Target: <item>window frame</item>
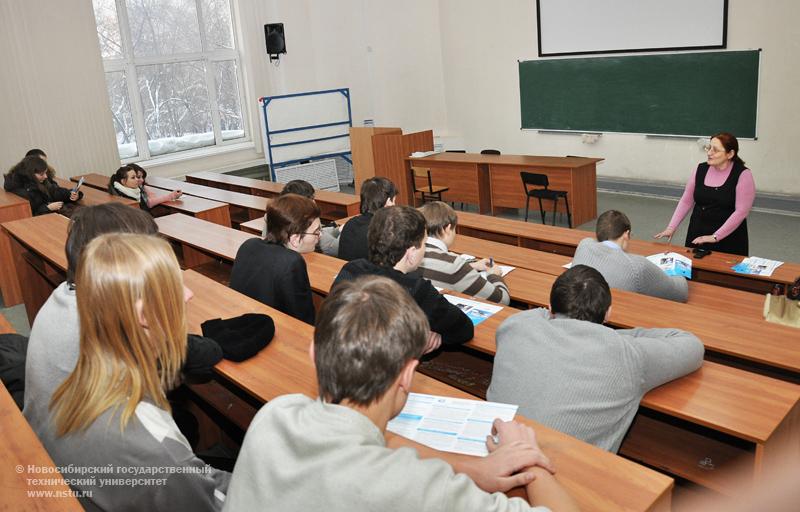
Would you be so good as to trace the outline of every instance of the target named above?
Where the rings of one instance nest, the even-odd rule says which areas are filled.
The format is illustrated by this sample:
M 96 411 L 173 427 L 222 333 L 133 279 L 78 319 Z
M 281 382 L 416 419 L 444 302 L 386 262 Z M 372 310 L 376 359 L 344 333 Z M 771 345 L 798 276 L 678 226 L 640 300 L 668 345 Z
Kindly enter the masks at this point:
M 121 160 L 122 164 L 154 160 L 182 160 L 214 154 L 214 150 L 223 149 L 225 153 L 232 149 L 225 146 L 252 145 L 248 113 L 245 102 L 245 84 L 240 51 L 236 6 L 234 0 L 227 0 L 231 15 L 231 31 L 234 49 L 210 49 L 207 38 L 202 0 L 193 0 L 196 8 L 201 48 L 200 52 L 183 53 L 161 56 L 134 57 L 127 7 L 127 0 L 114 0 L 119 28 L 122 53 L 119 57 L 102 57 L 104 76 L 113 72 L 124 72 L 128 101 L 130 105 L 137 151 L 137 155 Z M 138 88 L 138 66 L 192 62 L 203 61 L 205 69 L 205 82 L 208 94 L 215 144 L 192 149 L 161 154 L 154 156 L 150 154 L 147 132 L 144 119 L 144 112 Z M 237 92 L 244 136 L 223 141 L 215 78 L 216 62 L 233 61 L 236 69 Z

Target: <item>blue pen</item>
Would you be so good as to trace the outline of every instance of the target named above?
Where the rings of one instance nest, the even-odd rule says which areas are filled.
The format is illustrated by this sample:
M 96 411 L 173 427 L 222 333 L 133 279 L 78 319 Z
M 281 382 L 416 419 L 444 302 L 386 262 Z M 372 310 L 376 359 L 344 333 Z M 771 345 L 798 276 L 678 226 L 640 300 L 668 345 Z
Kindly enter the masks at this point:
M 489 260 L 489 266 L 490 268 L 494 266 L 494 264 L 493 257 L 490 257 Z

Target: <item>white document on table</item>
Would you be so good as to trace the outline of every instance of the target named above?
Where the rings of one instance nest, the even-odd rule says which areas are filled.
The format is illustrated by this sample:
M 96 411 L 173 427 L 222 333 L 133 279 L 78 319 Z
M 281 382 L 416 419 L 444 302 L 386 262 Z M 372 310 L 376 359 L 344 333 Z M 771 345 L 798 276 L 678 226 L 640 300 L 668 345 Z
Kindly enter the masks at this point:
M 493 421 L 497 418 L 506 421 L 513 420 L 519 406 L 507 404 L 455 398 L 424 394 L 410 393 L 402 412 L 388 423 L 387 430 L 438 450 L 469 455 L 484 456 L 488 454 L 485 443 L 487 435 L 491 435 Z

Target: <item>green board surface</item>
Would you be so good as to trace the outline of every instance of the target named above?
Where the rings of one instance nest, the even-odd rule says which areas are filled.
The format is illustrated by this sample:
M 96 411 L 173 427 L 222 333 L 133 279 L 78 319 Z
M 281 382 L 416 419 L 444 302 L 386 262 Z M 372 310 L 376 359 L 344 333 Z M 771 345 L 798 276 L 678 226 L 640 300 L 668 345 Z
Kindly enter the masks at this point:
M 756 128 L 759 63 L 759 50 L 736 51 L 582 58 L 544 59 L 519 62 L 519 69 L 522 128 L 598 132 L 613 132 L 700 136 L 707 136 L 724 130 L 742 138 L 756 138 Z

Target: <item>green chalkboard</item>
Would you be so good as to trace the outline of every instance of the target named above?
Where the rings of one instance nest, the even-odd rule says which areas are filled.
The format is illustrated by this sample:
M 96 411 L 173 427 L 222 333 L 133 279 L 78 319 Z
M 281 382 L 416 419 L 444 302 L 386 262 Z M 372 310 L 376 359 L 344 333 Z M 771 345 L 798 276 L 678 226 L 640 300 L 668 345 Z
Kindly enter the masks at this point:
M 519 69 L 522 128 L 583 131 L 706 136 L 725 130 L 743 138 L 756 138 L 756 124 L 759 65 L 759 50 L 713 52 L 583 58 L 543 59 L 519 62 Z

